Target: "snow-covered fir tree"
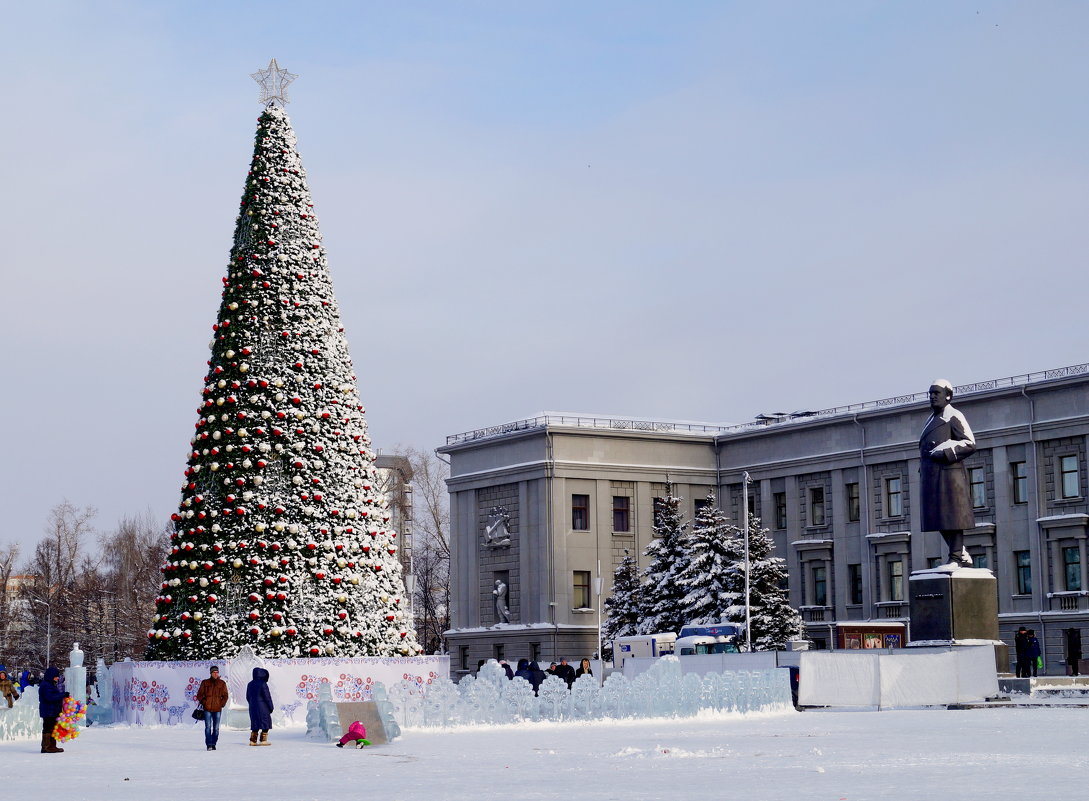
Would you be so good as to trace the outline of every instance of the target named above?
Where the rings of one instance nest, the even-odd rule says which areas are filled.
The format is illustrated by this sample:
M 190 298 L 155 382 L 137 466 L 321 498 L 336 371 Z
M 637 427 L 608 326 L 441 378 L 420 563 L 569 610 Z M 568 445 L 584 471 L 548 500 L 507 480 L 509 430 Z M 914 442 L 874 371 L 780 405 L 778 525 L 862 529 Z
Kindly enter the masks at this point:
M 707 497 L 705 505 L 697 512 L 687 539 L 687 561 L 678 579 L 686 593 L 682 603 L 682 618 L 687 623 L 715 623 L 727 620 L 730 611 L 738 602 L 738 595 L 728 588 L 728 576 L 744 558 L 743 545 L 737 537 L 724 512 L 717 507 L 713 491 Z
M 610 650 L 613 639 L 637 634 L 641 613 L 641 590 L 637 560 L 625 550 L 625 555 L 617 565 L 614 571 L 611 595 L 604 600 L 604 618 L 602 624 L 603 649 Z
M 772 555 L 774 545 L 769 530 L 761 527 L 760 519 L 750 514 L 749 551 L 750 575 L 750 637 L 753 650 L 774 650 L 783 648 L 787 640 L 804 635 L 804 626 L 799 612 L 790 606 L 786 586 L 788 573 L 784 559 Z M 725 619 L 743 625 L 745 621 L 744 590 L 744 549 L 743 532 L 739 526 L 731 526 L 732 551 L 736 549 L 740 556 L 733 569 L 729 571 L 726 582 L 726 589 L 737 597 L 736 605 L 731 607 Z
M 688 524 L 683 518 L 680 508 L 681 498 L 674 496 L 672 483 L 666 483 L 666 496 L 656 503 L 653 529 L 655 536 L 644 552 L 650 561 L 645 571 L 642 592 L 642 616 L 638 632 L 645 634 L 664 632 L 677 632 L 685 622 L 683 601 L 687 593 L 679 578 L 687 565 L 686 542 Z
M 283 108 L 271 103 L 261 114 L 211 344 L 211 351 L 173 534 L 149 639 L 148 659 L 228 658 L 246 644 L 265 657 L 417 655 L 420 651 L 412 625 L 386 499 L 378 491 L 374 458 L 318 225 L 291 124 Z

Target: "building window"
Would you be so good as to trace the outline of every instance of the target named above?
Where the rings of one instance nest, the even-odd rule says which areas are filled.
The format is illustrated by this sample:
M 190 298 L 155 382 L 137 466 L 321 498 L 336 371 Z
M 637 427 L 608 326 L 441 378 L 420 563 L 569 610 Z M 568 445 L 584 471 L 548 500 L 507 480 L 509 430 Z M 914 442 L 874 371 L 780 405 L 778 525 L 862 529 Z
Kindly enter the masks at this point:
M 618 532 L 628 532 L 631 530 L 630 523 L 630 497 L 624 496 L 613 496 L 613 531 Z
M 1028 502 L 1028 487 L 1027 464 L 1024 460 L 1010 463 L 1012 482 L 1012 498 L 1014 504 L 1023 504 Z
M 541 642 L 532 642 L 529 644 L 530 652 L 530 661 L 540 661 L 541 647 Z
M 899 560 L 887 562 L 887 569 L 889 582 L 889 601 L 903 601 L 904 597 L 903 588 L 903 562 Z
M 887 478 L 885 482 L 886 488 L 886 517 L 899 517 L 903 515 L 902 491 L 902 480 L 900 476 Z
M 1077 455 L 1069 455 L 1061 457 L 1060 462 L 1060 476 L 1061 498 L 1066 499 L 1079 497 L 1080 493 L 1080 474 Z
M 973 568 L 986 569 L 988 568 L 987 558 L 985 554 L 972 555 Z
M 1031 594 L 1032 590 L 1031 577 L 1031 564 L 1029 551 L 1014 551 L 1017 580 L 1017 590 L 1018 594 L 1023 595 Z
M 465 671 L 469 671 L 469 650 L 468 646 L 460 646 L 460 656 L 461 670 Z
M 942 559 L 939 557 L 931 557 L 927 559 L 928 563 L 928 568 L 933 569 L 938 567 L 942 565 Z
M 501 662 L 504 658 L 504 644 L 494 644 L 494 657 L 497 662 Z
M 862 604 L 863 595 L 862 568 L 861 564 L 848 564 L 848 571 L 849 597 L 849 603 L 853 605 L 858 605 Z
M 860 492 L 860 487 L 859 483 L 847 483 L 846 488 L 847 514 L 849 522 L 859 522 L 861 517 Z
M 573 571 L 573 604 L 574 608 L 583 609 L 591 607 L 590 598 L 590 571 L 580 571 Z
M 824 487 L 814 487 L 809 489 L 809 500 L 810 526 L 821 526 L 825 525 L 825 508 Z
M 710 504 L 710 501 L 706 499 L 695 499 L 693 508 L 694 510 L 694 517 L 698 517 Z
M 584 531 L 589 530 L 589 495 L 583 494 L 572 494 L 572 529 L 578 531 Z
M 786 492 L 773 493 L 774 512 L 775 518 L 775 528 L 779 531 L 787 528 L 787 517 Z
M 1065 576 L 1065 589 L 1068 591 L 1079 591 L 1082 589 L 1081 578 L 1081 568 L 1080 547 L 1063 547 L 1063 560 Z
M 971 467 L 967 469 L 969 482 L 970 496 L 973 508 L 981 508 L 986 507 L 985 470 L 981 467 Z
M 813 603 L 817 606 L 823 606 L 827 605 L 827 576 L 826 567 L 821 566 L 812 568 L 813 584 Z

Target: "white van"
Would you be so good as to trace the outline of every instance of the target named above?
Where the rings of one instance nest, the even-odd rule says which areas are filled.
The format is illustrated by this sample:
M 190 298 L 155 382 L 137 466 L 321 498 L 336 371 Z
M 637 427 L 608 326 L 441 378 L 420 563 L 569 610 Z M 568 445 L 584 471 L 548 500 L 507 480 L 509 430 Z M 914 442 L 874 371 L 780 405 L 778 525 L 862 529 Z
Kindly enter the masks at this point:
M 613 639 L 613 662 L 616 669 L 622 669 L 625 659 L 641 657 L 659 657 L 663 655 L 674 653 L 674 645 L 677 639 L 677 634 L 670 632 L 656 634 L 640 635 L 634 635 Z

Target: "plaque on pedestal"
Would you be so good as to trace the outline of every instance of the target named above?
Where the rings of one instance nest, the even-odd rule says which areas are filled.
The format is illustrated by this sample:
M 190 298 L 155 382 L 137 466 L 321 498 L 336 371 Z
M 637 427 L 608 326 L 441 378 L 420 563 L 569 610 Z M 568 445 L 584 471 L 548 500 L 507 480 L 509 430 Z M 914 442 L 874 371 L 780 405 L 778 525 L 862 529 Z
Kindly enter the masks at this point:
M 997 613 L 997 582 L 990 570 L 947 566 L 938 568 L 913 572 L 909 581 L 911 645 L 962 644 L 977 644 L 982 641 L 1000 644 Z

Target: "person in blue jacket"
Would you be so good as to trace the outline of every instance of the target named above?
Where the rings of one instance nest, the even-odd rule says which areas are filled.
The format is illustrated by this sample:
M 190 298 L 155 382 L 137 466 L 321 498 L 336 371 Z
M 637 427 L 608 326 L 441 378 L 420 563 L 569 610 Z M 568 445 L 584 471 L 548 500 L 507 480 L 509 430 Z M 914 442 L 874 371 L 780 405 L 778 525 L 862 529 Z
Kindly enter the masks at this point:
M 265 746 L 270 744 L 268 740 L 268 732 L 272 728 L 271 719 L 271 714 L 274 708 L 268 684 L 269 674 L 265 668 L 255 667 L 252 674 L 253 678 L 247 685 L 246 696 L 251 726 L 251 731 L 249 745 L 254 746 L 260 745 Z
M 41 748 L 41 753 L 62 753 L 64 749 L 59 748 L 53 734 L 57 719 L 61 715 L 63 700 L 69 695 L 59 687 L 60 673 L 58 668 L 51 666 L 46 669 L 43 680 L 39 688 L 39 714 L 43 721 Z

